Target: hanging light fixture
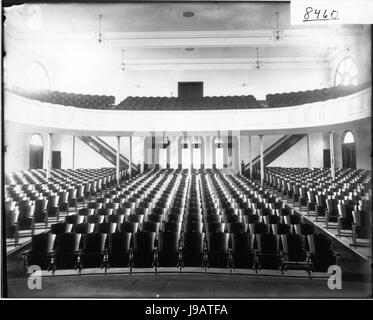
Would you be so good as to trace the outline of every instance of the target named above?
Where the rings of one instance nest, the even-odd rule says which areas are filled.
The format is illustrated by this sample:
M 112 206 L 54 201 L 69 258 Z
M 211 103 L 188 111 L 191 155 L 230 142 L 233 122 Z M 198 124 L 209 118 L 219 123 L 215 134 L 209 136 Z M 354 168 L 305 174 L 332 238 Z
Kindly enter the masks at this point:
M 256 48 L 256 57 L 257 55 L 256 64 L 256 69 L 260 69 L 260 68 L 262 64 L 263 63 L 259 60 L 259 56 L 258 52 L 259 48 Z
M 278 42 L 283 39 L 283 30 L 279 28 L 279 12 L 277 11 L 275 12 L 276 18 L 276 27 L 273 29 L 271 39 L 272 39 L 276 42 Z
M 98 44 L 104 43 L 103 42 L 102 27 L 102 19 L 103 15 L 101 13 L 99 16 L 99 25 L 98 40 Z
M 122 57 L 121 68 L 123 72 L 125 69 L 124 53 L 124 49 L 122 49 Z

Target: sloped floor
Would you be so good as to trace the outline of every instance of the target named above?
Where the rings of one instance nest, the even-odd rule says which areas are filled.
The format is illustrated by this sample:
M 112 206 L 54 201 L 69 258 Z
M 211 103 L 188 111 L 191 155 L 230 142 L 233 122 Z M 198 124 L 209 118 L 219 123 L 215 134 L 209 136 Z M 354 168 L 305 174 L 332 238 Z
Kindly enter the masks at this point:
M 263 276 L 259 277 L 246 275 L 198 274 L 155 274 L 119 274 L 117 275 L 93 275 L 42 277 L 42 289 L 29 290 L 27 284 L 27 278 L 14 278 L 8 280 L 8 297 L 39 298 L 367 298 L 371 296 L 371 283 L 351 281 L 342 282 L 342 290 L 330 290 L 327 285 L 327 279 L 300 279 Z

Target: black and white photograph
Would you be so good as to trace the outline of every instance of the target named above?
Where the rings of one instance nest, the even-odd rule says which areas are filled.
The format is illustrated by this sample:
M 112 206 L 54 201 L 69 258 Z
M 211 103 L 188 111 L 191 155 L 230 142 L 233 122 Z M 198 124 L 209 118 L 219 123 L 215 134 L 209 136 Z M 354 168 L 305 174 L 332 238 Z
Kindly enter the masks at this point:
M 232 299 L 372 299 L 372 144 L 371 98 L 372 25 L 347 21 L 345 12 L 331 1 L 311 1 L 303 7 L 287 1 L 151 1 L 14 3 L 3 1 L 2 116 L 2 275 L 3 299 L 149 299 L 154 300 L 217 299 L 209 304 L 192 304 L 184 308 L 169 304 L 162 308 L 150 303 L 142 311 L 145 320 L 160 315 L 166 318 L 202 318 L 227 316 L 231 311 L 223 302 Z

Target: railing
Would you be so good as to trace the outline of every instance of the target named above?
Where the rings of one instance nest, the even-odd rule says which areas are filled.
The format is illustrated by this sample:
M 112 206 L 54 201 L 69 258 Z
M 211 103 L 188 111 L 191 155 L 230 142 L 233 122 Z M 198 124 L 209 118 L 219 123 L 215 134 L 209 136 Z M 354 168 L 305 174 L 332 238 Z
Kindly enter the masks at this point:
M 328 127 L 371 117 L 371 87 L 356 93 L 345 97 L 327 101 L 307 104 L 291 107 L 252 109 L 222 110 L 162 111 L 144 111 L 102 110 L 84 109 L 39 102 L 21 97 L 6 91 L 4 95 L 4 121 L 9 121 L 53 131 L 60 128 L 67 134 L 93 135 L 110 134 L 114 132 L 141 132 L 145 133 L 169 131 L 175 132 L 186 131 L 202 131 L 231 130 L 254 131 L 258 134 L 282 134 L 293 134 L 297 129 L 299 133 L 304 133 L 307 128 Z

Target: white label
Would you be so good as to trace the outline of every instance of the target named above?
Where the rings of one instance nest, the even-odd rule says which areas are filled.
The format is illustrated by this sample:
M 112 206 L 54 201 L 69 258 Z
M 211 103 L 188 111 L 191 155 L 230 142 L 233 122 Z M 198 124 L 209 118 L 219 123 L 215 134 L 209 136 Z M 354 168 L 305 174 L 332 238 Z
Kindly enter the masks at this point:
M 339 24 L 369 24 L 373 23 L 373 0 L 303 0 L 293 0 L 291 3 L 291 25 L 306 25 Z

